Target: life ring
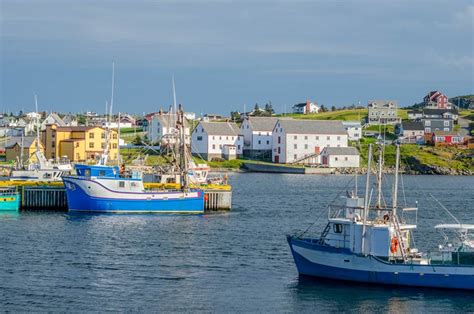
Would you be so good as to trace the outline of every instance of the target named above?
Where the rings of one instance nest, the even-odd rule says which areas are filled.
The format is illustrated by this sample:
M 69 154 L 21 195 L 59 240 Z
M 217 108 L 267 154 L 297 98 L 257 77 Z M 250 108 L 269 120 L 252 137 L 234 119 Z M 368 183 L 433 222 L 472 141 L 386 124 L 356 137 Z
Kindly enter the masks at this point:
M 392 254 L 393 252 L 393 254 L 397 252 L 399 247 L 399 242 L 397 237 L 393 237 L 391 241 L 391 243 L 390 250 Z

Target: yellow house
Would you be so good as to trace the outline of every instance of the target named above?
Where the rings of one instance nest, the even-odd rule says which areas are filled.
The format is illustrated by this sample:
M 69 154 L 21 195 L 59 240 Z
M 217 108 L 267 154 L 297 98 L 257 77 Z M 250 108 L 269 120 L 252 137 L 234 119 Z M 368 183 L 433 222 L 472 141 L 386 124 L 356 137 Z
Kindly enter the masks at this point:
M 11 140 L 6 144 L 5 149 L 6 161 L 14 161 L 21 159 L 21 148 L 23 144 L 23 163 L 27 163 L 29 161 L 34 162 L 37 160 L 35 155 L 36 149 L 36 141 L 37 143 L 36 137 L 24 137 L 22 142 L 21 137 L 17 137 L 9 139 Z M 40 145 L 40 151 L 44 152 L 44 148 L 41 142 Z
M 45 152 L 46 158 L 53 158 L 67 156 L 68 159 L 75 162 L 84 162 L 97 160 L 104 151 L 106 143 L 106 131 L 103 127 L 93 126 L 88 127 L 84 126 L 68 127 L 63 127 L 53 124 L 47 125 L 43 135 L 43 141 L 45 144 Z M 118 148 L 118 138 L 116 130 L 109 130 L 109 160 L 113 161 L 117 160 Z

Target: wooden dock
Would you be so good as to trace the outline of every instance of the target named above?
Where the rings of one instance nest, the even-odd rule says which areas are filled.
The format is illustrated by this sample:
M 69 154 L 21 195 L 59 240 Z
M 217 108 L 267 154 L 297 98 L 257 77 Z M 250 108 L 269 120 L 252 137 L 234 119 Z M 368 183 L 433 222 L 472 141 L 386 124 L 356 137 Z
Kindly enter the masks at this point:
M 21 209 L 29 209 L 31 210 L 44 209 L 67 210 L 67 205 L 66 192 L 63 186 L 55 184 L 53 185 L 45 186 L 29 185 L 18 185 L 17 188 L 21 196 Z M 218 190 L 212 189 L 204 189 L 205 195 L 205 211 L 229 210 L 231 209 L 232 199 L 232 192 L 230 188 L 228 189 L 222 189 Z

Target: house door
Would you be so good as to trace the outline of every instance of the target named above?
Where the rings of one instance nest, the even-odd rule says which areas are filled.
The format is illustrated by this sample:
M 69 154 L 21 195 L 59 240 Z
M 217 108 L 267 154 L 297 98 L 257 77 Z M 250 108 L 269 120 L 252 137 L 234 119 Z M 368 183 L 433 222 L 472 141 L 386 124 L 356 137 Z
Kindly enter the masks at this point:
M 275 163 L 279 163 L 279 155 L 275 155 Z
M 328 163 L 327 156 L 323 156 L 322 164 L 323 163 L 325 165 L 329 164 Z

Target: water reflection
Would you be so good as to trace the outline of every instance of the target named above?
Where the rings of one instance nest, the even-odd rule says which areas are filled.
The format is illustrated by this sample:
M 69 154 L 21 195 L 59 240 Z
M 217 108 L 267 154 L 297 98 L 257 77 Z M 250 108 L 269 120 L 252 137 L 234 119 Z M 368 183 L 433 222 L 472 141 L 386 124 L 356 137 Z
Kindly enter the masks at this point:
M 17 211 L 0 211 L 0 220 L 14 220 L 19 218 L 20 217 L 20 213 Z

